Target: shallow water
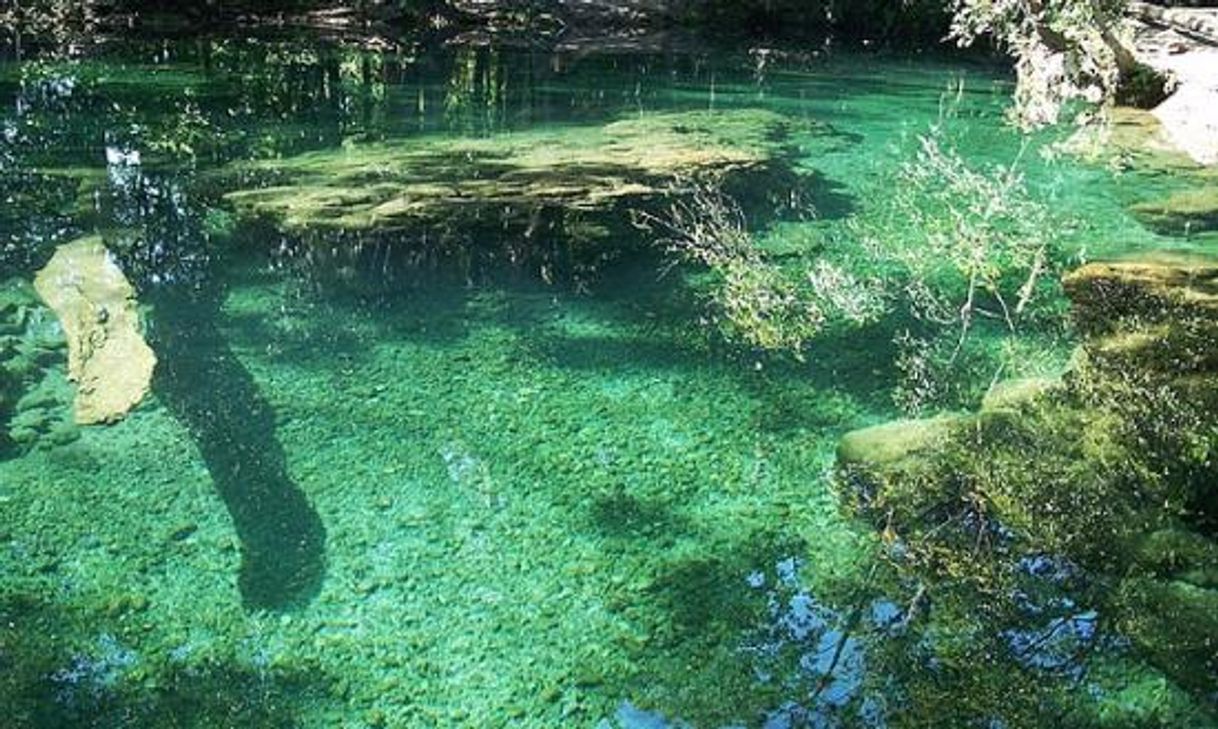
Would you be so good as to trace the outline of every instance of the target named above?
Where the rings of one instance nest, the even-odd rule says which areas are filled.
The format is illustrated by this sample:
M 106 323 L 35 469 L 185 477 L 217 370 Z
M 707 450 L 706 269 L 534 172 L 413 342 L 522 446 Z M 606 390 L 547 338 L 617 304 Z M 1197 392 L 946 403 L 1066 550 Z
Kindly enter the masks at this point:
M 891 193 L 895 171 L 934 126 L 971 165 L 1021 163 L 1031 191 L 1068 222 L 1054 252 L 1063 262 L 1145 249 L 1203 247 L 1213 236 L 1163 237 L 1138 224 L 1125 205 L 1181 184 L 1040 154 L 1052 138 L 1025 140 L 1002 122 L 1011 86 L 999 70 L 960 60 L 761 54 L 716 49 L 634 56 L 573 56 L 467 48 L 371 55 L 318 42 L 215 40 L 113 44 L 77 60 L 0 64 L 5 190 L 23 209 L 3 214 L 4 278 L 29 278 L 57 243 L 94 230 L 114 231 L 119 260 L 138 289 L 159 363 L 150 399 L 115 426 L 74 428 L 62 354 L 45 365 L 44 433 L 0 460 L 0 662 L 18 726 L 665 726 L 680 719 L 696 726 L 884 725 L 885 680 L 868 674 L 863 644 L 837 642 L 873 565 L 877 534 L 845 514 L 827 476 L 843 433 L 900 416 L 892 317 L 861 330 L 828 331 L 799 359 L 726 344 L 704 325 L 696 270 L 668 271 L 655 251 L 608 257 L 590 275 L 554 280 L 496 254 L 413 266 L 386 251 L 333 263 L 268 225 L 242 222 L 219 197 L 235 185 L 234 163 L 385 140 L 478 137 L 687 109 L 763 108 L 831 123 L 845 141 L 827 152 L 812 145 L 798 164 L 819 174 L 803 215 L 758 231 L 765 245 L 794 258 L 819 255 L 857 265 L 842 240 Z M 1050 318 L 1017 338 L 1019 375 L 1060 370 L 1074 341 L 1063 321 Z M 933 407 L 974 407 L 989 371 Z M 869 594 L 867 614 L 882 629 L 894 603 Z M 1090 685 L 1117 686 L 1140 667 Z M 1080 703 L 1100 690 L 1076 686 Z M 35 317 L 54 339 L 54 321 Z M 829 646 L 845 655 L 827 666 Z

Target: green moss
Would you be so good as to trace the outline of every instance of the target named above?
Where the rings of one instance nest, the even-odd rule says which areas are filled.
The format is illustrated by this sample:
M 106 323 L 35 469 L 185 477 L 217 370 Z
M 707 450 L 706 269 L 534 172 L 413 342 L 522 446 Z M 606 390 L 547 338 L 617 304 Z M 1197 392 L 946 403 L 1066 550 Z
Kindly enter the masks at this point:
M 1218 680 L 1218 590 L 1203 589 L 1183 582 L 1135 578 L 1123 581 L 1113 600 L 1119 616 L 1118 620 L 1121 630 L 1165 673 L 1181 684 L 1200 692 L 1210 691 Z
M 1091 687 L 1091 702 L 1081 702 L 1072 708 L 1062 725 L 1093 727 L 1105 729 L 1151 729 L 1161 727 L 1192 727 L 1213 726 L 1218 718 L 1195 702 L 1189 694 L 1160 672 L 1127 658 L 1104 657 L 1095 661 L 1088 677 Z
M 1162 577 L 1172 577 L 1202 588 L 1218 588 L 1218 542 L 1201 534 L 1180 526 L 1176 526 L 1150 533 L 1140 539 L 1135 559 L 1138 567 L 1150 575 Z

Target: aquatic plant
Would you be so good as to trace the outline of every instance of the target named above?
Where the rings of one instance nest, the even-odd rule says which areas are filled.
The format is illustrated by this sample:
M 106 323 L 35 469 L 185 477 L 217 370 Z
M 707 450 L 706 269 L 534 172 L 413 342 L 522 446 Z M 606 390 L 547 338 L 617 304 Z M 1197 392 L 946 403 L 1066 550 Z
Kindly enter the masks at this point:
M 902 164 L 892 194 L 851 223 L 852 232 L 885 276 L 885 296 L 893 309 L 910 317 L 912 325 L 897 333 L 898 363 L 905 375 L 896 399 L 909 412 L 967 397 L 980 381 L 988 386 L 1007 366 L 1025 356 L 1017 350 L 1017 336 L 1030 325 L 1061 317 L 1052 304 L 1059 299 L 1056 273 L 1061 264 L 1056 242 L 1070 224 L 1028 190 L 1022 172 L 1022 153 L 1009 163 L 986 168 L 966 162 L 953 148 L 941 123 L 919 138 L 915 158 Z M 984 328 L 987 337 L 973 337 L 976 328 Z
M 875 320 L 884 310 L 873 284 L 830 262 L 819 259 L 801 270 L 770 259 L 758 245 L 740 204 L 723 190 L 723 181 L 713 175 L 679 180 L 670 187 L 670 202 L 661 214 L 634 210 L 635 225 L 654 235 L 672 257 L 669 269 L 681 262 L 694 264 L 713 276 L 707 297 L 710 306 L 705 319 L 729 340 L 765 351 L 783 350 L 802 358 L 802 348 L 832 321 L 859 324 Z

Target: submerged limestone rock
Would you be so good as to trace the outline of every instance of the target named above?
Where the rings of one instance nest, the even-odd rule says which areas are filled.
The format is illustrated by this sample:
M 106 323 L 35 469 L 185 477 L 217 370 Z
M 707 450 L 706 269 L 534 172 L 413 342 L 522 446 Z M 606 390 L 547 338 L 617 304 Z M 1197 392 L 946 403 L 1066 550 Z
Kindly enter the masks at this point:
M 577 289 L 593 281 L 604 266 L 627 254 L 647 252 L 663 232 L 642 229 L 638 223 L 649 214 L 665 220 L 674 202 L 697 201 L 700 190 L 711 189 L 729 196 L 753 222 L 813 208 L 833 185 L 797 162 L 853 142 L 824 124 L 763 110 L 741 109 L 639 115 L 601 125 L 552 126 L 475 138 L 430 135 L 324 150 L 285 159 L 238 164 L 223 171 L 226 198 L 254 240 L 267 238 L 267 223 L 317 280 L 345 287 L 382 284 L 400 273 L 408 276 L 425 269 L 441 269 L 472 279 L 520 271 L 550 283 L 573 283 Z
M 1019 600 L 995 601 L 994 596 L 1026 595 L 1026 565 L 1049 558 L 1087 576 L 1072 588 L 1071 599 L 1112 621 L 1152 666 L 1199 697 L 1218 683 L 1218 470 L 1211 454 L 1218 450 L 1218 259 L 1198 255 L 1159 253 L 1134 259 L 1088 264 L 1063 280 L 1084 342 L 1060 382 L 1015 382 L 994 387 L 978 414 L 959 417 L 932 442 L 917 437 L 918 448 L 897 448 L 900 458 L 859 456 L 860 447 L 891 431 L 898 446 L 920 430 L 902 422 L 845 435 L 838 465 L 842 495 L 854 512 L 874 523 L 889 543 L 900 545 L 900 563 L 952 591 L 970 584 L 995 621 L 1027 619 Z M 885 448 L 868 446 L 864 451 L 886 454 Z M 1037 589 L 1066 589 L 1042 582 Z
M 1171 236 L 1210 233 L 1218 229 L 1218 166 L 1204 164 L 1178 148 L 1159 119 L 1152 112 L 1117 106 L 1095 122 L 1082 128 L 1061 146 L 1063 150 L 1087 161 L 1130 173 L 1146 183 L 1137 189 L 1162 190 L 1163 180 L 1171 180 L 1179 189 L 1164 196 L 1137 200 L 1128 205 L 1129 212 L 1143 225 L 1154 232 Z
M 1100 380 L 1139 378 L 1186 393 L 1190 399 L 1206 398 L 1209 388 L 1218 397 L 1218 283 L 1218 260 L 1200 254 L 1158 252 L 1126 260 L 1088 264 L 1066 276 L 1062 285 L 1074 304 L 1075 319 L 1081 331 L 1088 336 L 1079 376 L 1098 370 Z
M 1166 198 L 1139 203 L 1132 206 L 1131 211 L 1144 224 L 1152 229 L 1167 235 L 1191 234 L 1218 230 L 1218 186 L 1207 186 L 1199 188 L 1184 190 L 1173 194 Z
M 233 192 L 225 197 L 242 212 L 273 217 L 286 230 L 399 230 L 448 220 L 484 217 L 497 221 L 550 205 L 587 213 L 663 194 L 674 179 L 712 173 L 722 175 L 761 171 L 775 161 L 798 127 L 827 136 L 831 132 L 764 110 L 740 110 L 644 115 L 599 126 L 571 127 L 501 134 L 484 139 L 412 139 L 311 153 L 288 159 L 255 164 L 252 170 L 267 173 L 280 184 Z
M 839 464 L 886 468 L 893 467 L 941 445 L 951 434 L 954 427 L 960 425 L 963 420 L 960 416 L 944 415 L 933 418 L 895 421 L 850 432 L 839 441 L 837 456 Z
M 1156 173 L 1187 174 L 1200 171 L 1202 166 L 1173 144 L 1161 121 L 1148 110 L 1117 106 L 1090 124 L 1083 126 L 1062 144 L 1062 150 L 1090 162 L 1123 169 L 1133 169 Z
M 100 237 L 91 236 L 62 245 L 35 278 L 36 291 L 58 317 L 68 341 L 68 375 L 77 384 L 76 421 L 81 424 L 111 423 L 120 419 L 148 393 L 156 357 L 143 338 L 132 286 L 109 255 Z
M 573 283 L 577 289 L 594 280 L 603 266 L 629 253 L 648 250 L 658 233 L 640 230 L 638 212 L 664 217 L 674 201 L 696 199 L 697 191 L 711 186 L 733 198 L 751 219 L 775 217 L 785 210 L 806 210 L 828 186 L 814 171 L 797 168 L 796 159 L 818 149 L 833 150 L 850 140 L 825 125 L 760 109 L 639 115 L 602 125 L 560 126 L 498 134 L 480 139 L 432 135 L 325 151 L 230 168 L 241 188 L 225 196 L 257 238 L 264 236 L 257 224 L 267 222 L 299 244 L 313 276 L 343 286 L 381 284 L 397 273 L 440 267 L 470 279 L 513 271 L 535 275 L 547 283 Z
M 1123 260 L 1095 262 L 1075 270 L 1064 277 L 1063 285 L 1074 306 L 1074 317 L 1088 336 L 1109 331 L 1135 318 L 1134 326 L 1143 326 L 1148 323 L 1177 322 L 1183 318 L 1218 318 L 1218 259 L 1200 254 L 1160 251 Z
M 985 395 L 981 404 L 981 412 L 986 413 L 1021 410 L 1025 406 L 1033 404 L 1060 384 L 1058 380 L 1047 378 L 1021 378 L 995 383 Z

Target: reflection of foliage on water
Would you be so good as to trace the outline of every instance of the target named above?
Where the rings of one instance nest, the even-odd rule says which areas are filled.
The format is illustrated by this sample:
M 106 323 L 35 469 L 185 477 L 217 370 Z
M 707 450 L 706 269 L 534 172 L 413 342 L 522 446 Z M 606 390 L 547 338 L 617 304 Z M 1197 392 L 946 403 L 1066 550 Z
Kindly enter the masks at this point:
M 445 115 L 451 128 L 468 132 L 497 127 L 499 119 L 503 113 L 502 102 L 506 79 L 500 74 L 504 67 L 495 51 L 484 52 L 474 46 L 456 50 L 452 73 L 449 78 L 449 89 L 445 99 Z M 477 115 L 486 115 L 484 120 L 477 119 Z
M 798 559 L 789 557 L 776 562 L 773 575 L 757 570 L 747 577 L 747 585 L 765 598 L 768 622 L 746 640 L 740 651 L 751 659 L 755 676 L 762 685 L 777 685 L 788 699 L 768 713 L 764 725 L 768 729 L 805 726 L 836 727 L 845 722 L 867 727 L 884 727 L 886 713 L 883 683 L 868 679 L 868 650 L 873 643 L 904 631 L 905 623 L 900 606 L 881 598 L 843 611 L 823 603 L 801 586 Z

